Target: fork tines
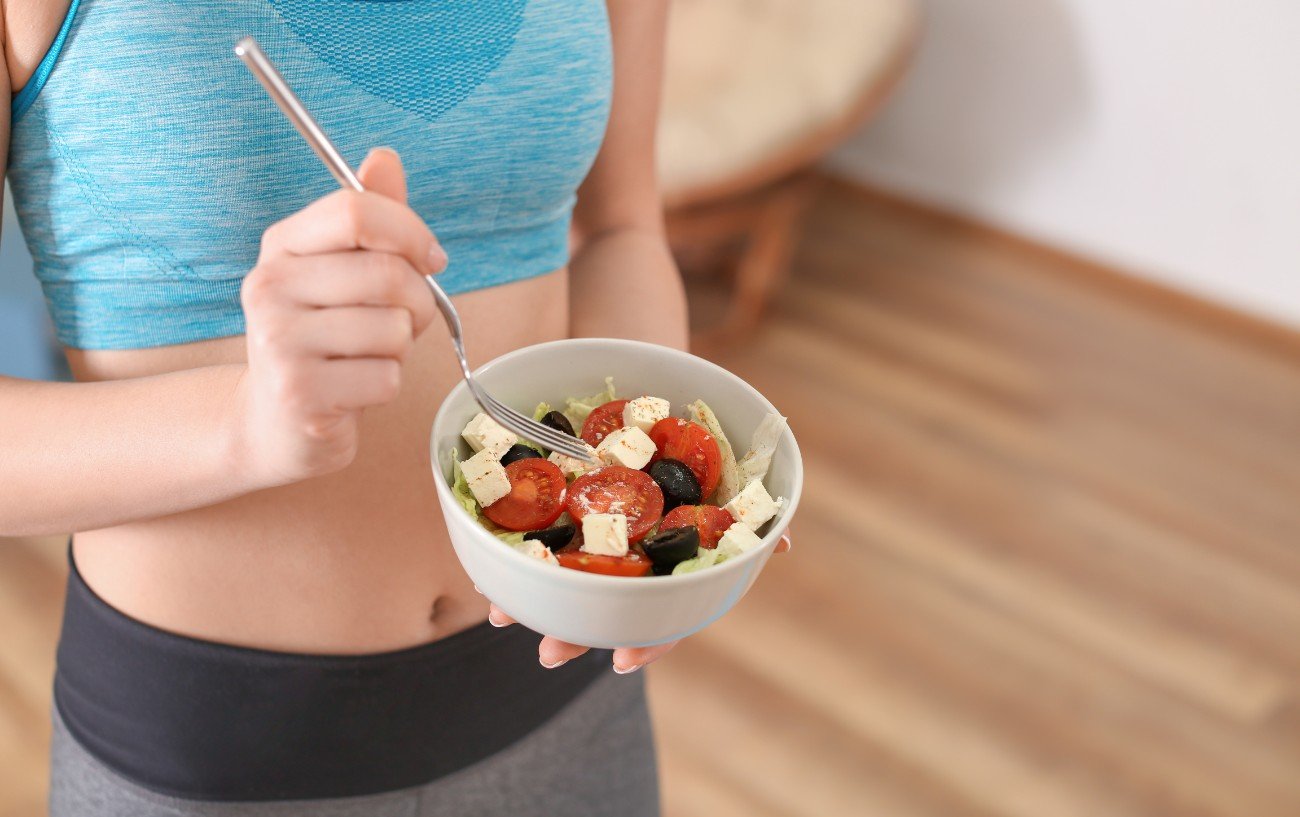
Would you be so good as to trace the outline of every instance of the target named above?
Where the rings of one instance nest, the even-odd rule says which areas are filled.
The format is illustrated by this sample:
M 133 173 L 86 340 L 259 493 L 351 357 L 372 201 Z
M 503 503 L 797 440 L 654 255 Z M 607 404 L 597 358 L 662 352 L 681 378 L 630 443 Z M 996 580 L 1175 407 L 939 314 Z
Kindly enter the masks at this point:
M 575 438 L 540 423 L 501 403 L 485 391 L 479 389 L 482 398 L 480 402 L 494 420 L 519 435 L 567 456 L 590 462 L 594 461 L 588 447 Z

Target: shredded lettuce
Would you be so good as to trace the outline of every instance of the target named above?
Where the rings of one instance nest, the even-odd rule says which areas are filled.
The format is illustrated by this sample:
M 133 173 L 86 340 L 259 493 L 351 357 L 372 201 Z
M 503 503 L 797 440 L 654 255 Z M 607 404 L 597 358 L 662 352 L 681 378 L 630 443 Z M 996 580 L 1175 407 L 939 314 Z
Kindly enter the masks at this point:
M 533 417 L 534 421 L 541 421 L 544 416 L 552 410 L 549 404 L 545 402 L 540 402 L 536 408 Z
M 460 466 L 458 451 L 453 447 L 451 454 L 453 477 L 452 492 L 459 504 L 474 518 L 481 521 L 480 512 L 480 506 L 470 490 L 466 479 Z
M 713 498 L 716 504 L 723 505 L 730 501 L 738 492 L 742 486 L 735 456 L 733 450 L 712 410 L 701 400 L 697 400 L 686 407 L 691 419 L 706 428 L 718 444 L 721 455 L 721 475 L 717 490 Z
M 739 485 L 744 486 L 755 480 L 762 482 L 767 475 L 779 438 L 786 424 L 786 418 L 776 412 L 766 415 L 752 436 L 750 451 L 738 461 Z
M 679 563 L 673 568 L 672 575 L 680 575 L 695 572 L 721 563 L 730 557 L 716 549 L 701 549 L 697 556 Z
M 500 540 L 513 547 L 518 548 L 522 546 L 525 540 L 525 533 L 523 532 L 500 530 L 494 534 Z
M 602 392 L 589 397 L 579 398 L 568 398 L 563 413 L 570 421 L 575 429 L 579 429 L 592 410 L 601 405 L 616 399 L 614 383 L 614 378 L 610 376 L 605 378 L 606 389 Z

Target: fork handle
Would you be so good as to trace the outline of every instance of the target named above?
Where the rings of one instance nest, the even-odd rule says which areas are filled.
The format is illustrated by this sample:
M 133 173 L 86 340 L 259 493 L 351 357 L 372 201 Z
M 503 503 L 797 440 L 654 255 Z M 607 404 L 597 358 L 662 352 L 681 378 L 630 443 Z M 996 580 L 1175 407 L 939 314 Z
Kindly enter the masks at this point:
M 333 143 L 253 37 L 246 36 L 237 41 L 234 51 L 259 81 L 272 99 L 322 161 L 341 186 L 360 192 L 365 190 L 361 182 Z
M 457 354 L 457 359 L 464 377 L 468 381 L 472 381 L 472 375 L 468 365 L 463 343 L 463 331 L 458 313 L 446 292 L 435 279 L 433 275 L 424 275 L 424 279 L 432 291 L 437 306 L 444 318 Z

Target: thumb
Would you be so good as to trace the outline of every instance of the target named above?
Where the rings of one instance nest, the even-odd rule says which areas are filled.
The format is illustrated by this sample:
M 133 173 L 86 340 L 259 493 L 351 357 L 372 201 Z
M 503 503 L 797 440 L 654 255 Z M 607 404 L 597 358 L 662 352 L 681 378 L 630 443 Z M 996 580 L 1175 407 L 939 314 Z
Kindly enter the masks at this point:
M 358 177 L 365 188 L 403 203 L 407 202 L 407 186 L 404 172 L 399 155 L 391 148 L 381 147 L 370 150 L 358 171 Z

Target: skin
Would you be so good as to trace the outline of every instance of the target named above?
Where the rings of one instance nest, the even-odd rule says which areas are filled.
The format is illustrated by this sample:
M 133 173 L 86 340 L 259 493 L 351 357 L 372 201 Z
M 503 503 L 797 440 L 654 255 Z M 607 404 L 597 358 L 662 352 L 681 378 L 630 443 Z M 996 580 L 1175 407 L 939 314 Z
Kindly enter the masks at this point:
M 267 229 L 241 294 L 248 335 L 140 350 L 65 350 L 76 383 L 0 380 L 0 535 L 77 532 L 75 551 L 80 572 L 99 595 L 130 616 L 167 630 L 214 641 L 293 652 L 353 654 L 399 649 L 445 637 L 488 619 L 499 627 L 513 622 L 477 595 L 452 553 L 430 480 L 426 436 L 435 410 L 460 377 L 440 319 L 417 274 L 441 271 L 447 260 L 435 237 L 408 206 L 400 156 L 376 149 L 358 170 L 367 192 L 337 191 Z M 524 345 L 570 336 L 628 337 L 685 349 L 688 331 L 683 290 L 665 240 L 652 159 L 667 3 L 662 0 L 609 0 L 616 74 L 611 120 L 601 152 L 579 193 L 571 264 L 548 275 L 457 296 L 472 366 Z M 66 14 L 68 0 L 0 0 L 0 146 L 0 177 L 7 154 L 10 98 L 30 77 Z M 587 649 L 545 637 L 538 648 L 542 665 L 557 666 Z M 672 647 L 616 650 L 615 670 L 633 672 Z M 611 307 L 628 301 L 642 305 L 633 316 Z

